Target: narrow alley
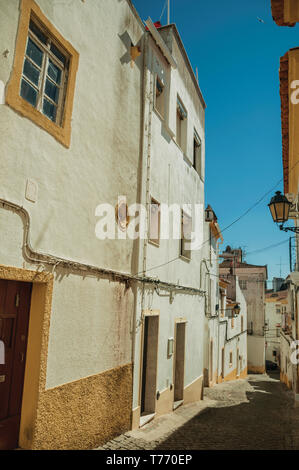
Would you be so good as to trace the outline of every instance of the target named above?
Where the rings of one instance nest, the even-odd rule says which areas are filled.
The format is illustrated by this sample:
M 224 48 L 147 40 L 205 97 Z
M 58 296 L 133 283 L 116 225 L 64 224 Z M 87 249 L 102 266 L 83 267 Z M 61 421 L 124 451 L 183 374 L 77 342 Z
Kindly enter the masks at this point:
M 140 429 L 126 433 L 109 442 L 98 450 L 237 450 L 293 450 L 299 448 L 299 409 L 295 409 L 293 405 L 293 393 L 283 384 L 279 380 L 279 372 L 274 371 L 268 374 L 258 375 L 249 374 L 247 379 L 236 380 L 216 385 L 212 388 L 205 388 L 205 397 L 203 401 L 180 407 L 174 413 L 163 416 L 148 424 Z

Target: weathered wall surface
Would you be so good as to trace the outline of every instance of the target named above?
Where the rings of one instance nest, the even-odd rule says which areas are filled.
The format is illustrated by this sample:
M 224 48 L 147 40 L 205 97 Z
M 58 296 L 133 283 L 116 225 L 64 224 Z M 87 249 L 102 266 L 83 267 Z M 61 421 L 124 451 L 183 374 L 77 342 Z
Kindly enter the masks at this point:
M 194 90 L 194 84 L 182 74 L 182 68 L 186 67 L 182 63 L 181 52 L 176 44 L 176 37 L 171 35 L 170 39 L 174 58 L 178 65 L 178 69 L 171 69 L 151 39 L 147 51 L 147 96 L 151 96 L 151 104 L 147 100 L 146 107 L 143 179 L 142 202 L 146 203 L 148 195 L 146 193 L 146 181 L 148 174 L 150 182 L 148 190 L 150 195 L 161 204 L 177 204 L 182 208 L 184 204 L 204 203 L 204 182 L 192 166 L 193 156 L 193 133 L 195 127 L 202 141 L 202 162 L 204 175 L 204 139 L 203 106 L 198 95 Z M 158 364 L 156 389 L 162 394 L 156 402 L 156 414 L 172 410 L 174 397 L 172 388 L 174 381 L 174 356 L 167 357 L 167 343 L 169 338 L 175 338 L 175 321 L 181 318 L 186 322 L 185 366 L 184 381 L 184 402 L 198 400 L 202 397 L 204 297 L 173 292 L 172 299 L 167 292 L 154 290 L 143 295 L 139 292 L 137 306 L 137 324 L 135 353 L 133 407 L 136 413 L 135 423 L 139 423 L 141 376 L 142 346 L 142 312 L 148 309 L 157 310 L 159 314 Z M 139 262 L 139 273 L 146 266 L 145 270 L 151 277 L 181 285 L 199 288 L 200 263 L 202 255 L 198 250 L 192 252 L 191 261 L 179 257 L 180 251 L 180 239 L 160 239 L 159 247 L 149 243 L 141 247 Z M 187 145 L 185 155 L 175 141 L 176 123 L 177 92 L 180 96 L 188 113 L 187 124 Z M 165 119 L 162 119 L 153 107 L 154 99 L 153 94 L 157 72 L 164 78 L 167 98 L 165 102 Z M 150 172 L 147 173 L 146 164 L 150 160 Z M 202 226 L 198 229 L 202 233 Z M 150 140 L 150 150 L 148 145 Z
M 254 373 L 265 373 L 265 338 L 251 335 L 248 335 L 247 339 L 248 345 L 248 371 Z
M 39 6 L 48 19 L 80 54 L 73 105 L 71 144 L 68 150 L 45 131 L 7 106 L 0 106 L 0 126 L 1 130 L 0 151 L 3 157 L 0 174 L 0 197 L 25 207 L 29 214 L 31 243 L 34 250 L 96 266 L 127 272 L 135 272 L 136 260 L 134 240 L 98 240 L 95 235 L 96 218 L 95 209 L 101 202 L 116 205 L 119 195 L 125 195 L 129 205 L 139 199 L 138 177 L 140 154 L 140 140 L 142 57 L 137 58 L 134 68 L 130 66 L 130 45 L 139 43 L 143 33 L 141 24 L 126 0 L 102 0 L 83 2 L 72 0 L 68 2 L 37 0 Z M 54 271 L 54 285 L 49 340 L 43 353 L 47 355 L 44 389 L 39 396 L 38 411 L 33 439 L 35 448 L 76 447 L 96 445 L 94 435 L 99 443 L 130 427 L 130 386 L 132 389 L 132 322 L 134 307 L 134 298 L 132 290 L 117 282 L 85 275 L 58 267 Z M 2 51 L 7 50 L 7 56 L 0 56 L 0 79 L 7 88 L 12 70 L 19 17 L 20 0 L 0 0 L 0 43 Z M 24 225 L 17 214 L 0 209 L 1 241 L 0 264 L 37 269 L 24 260 L 22 252 Z M 35 204 L 24 198 L 27 178 L 33 179 L 38 184 L 38 197 Z M 86 432 L 92 420 L 94 425 Z

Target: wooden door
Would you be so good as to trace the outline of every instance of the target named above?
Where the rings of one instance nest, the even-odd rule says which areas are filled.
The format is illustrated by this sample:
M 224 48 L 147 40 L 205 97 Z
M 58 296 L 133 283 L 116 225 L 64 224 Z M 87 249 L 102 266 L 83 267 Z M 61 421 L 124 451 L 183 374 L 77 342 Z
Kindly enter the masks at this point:
M 141 392 L 141 416 L 149 415 L 155 412 L 156 404 L 156 393 L 157 371 L 158 349 L 159 316 L 144 316 L 144 330 L 143 353 L 142 379 Z
M 186 323 L 176 323 L 175 346 L 175 362 L 174 385 L 174 401 L 175 403 L 183 400 L 184 392 L 185 353 L 185 331 Z
M 18 446 L 19 430 L 24 376 L 27 342 L 30 304 L 31 296 L 31 283 L 27 283 L 12 281 L 0 280 L 0 339 L 4 345 L 5 353 L 4 364 L 0 364 L 0 450 L 13 449 Z
M 224 373 L 225 361 L 224 348 L 222 348 L 221 357 L 221 374 L 223 380 L 224 378 Z

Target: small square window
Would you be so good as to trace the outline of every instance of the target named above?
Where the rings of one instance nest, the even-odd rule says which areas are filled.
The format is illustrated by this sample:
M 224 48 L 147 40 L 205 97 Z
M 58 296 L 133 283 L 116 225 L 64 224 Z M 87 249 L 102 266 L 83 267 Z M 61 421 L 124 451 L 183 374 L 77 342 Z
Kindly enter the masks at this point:
M 29 28 L 20 88 L 20 95 L 33 106 L 56 124 L 61 125 L 64 105 L 64 97 L 67 83 L 68 63 L 67 53 L 58 49 L 54 44 L 51 35 L 46 33 L 32 20 L 30 20 Z
M 29 119 L 56 138 L 60 142 L 68 148 L 70 144 L 71 120 L 76 76 L 80 54 L 62 36 L 42 12 L 34 0 L 21 0 L 20 15 L 13 69 L 6 93 L 6 102 L 10 107 Z

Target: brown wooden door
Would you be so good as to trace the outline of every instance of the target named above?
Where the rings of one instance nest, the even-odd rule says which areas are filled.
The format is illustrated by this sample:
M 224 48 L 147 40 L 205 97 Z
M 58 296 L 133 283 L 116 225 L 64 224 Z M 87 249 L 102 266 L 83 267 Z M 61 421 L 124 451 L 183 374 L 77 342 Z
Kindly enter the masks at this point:
M 31 283 L 12 281 L 0 280 L 0 340 L 4 343 L 5 349 L 5 364 L 0 364 L 0 450 L 11 449 L 16 448 L 18 444 L 20 419 L 22 397 L 25 365 L 28 332 L 29 316 L 31 293 Z

